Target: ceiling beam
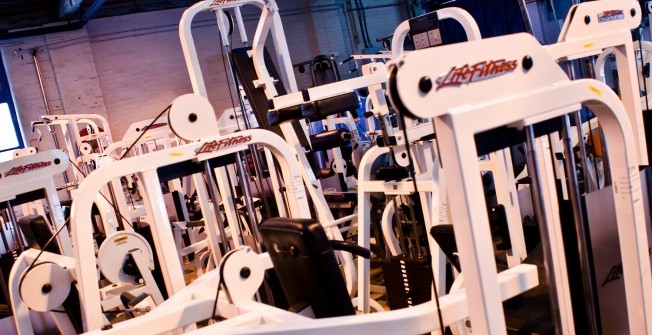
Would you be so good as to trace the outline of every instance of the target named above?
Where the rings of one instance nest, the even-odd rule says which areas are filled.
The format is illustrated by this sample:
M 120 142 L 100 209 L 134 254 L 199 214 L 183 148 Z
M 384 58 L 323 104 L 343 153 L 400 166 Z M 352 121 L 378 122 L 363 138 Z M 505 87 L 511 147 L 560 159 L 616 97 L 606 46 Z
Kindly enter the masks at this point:
M 7 39 L 18 38 L 41 35 L 60 32 L 75 30 L 83 28 L 88 21 L 102 5 L 106 0 L 95 0 L 86 12 L 84 12 L 79 20 L 72 22 L 64 23 L 60 25 L 44 27 L 38 27 L 23 29 L 15 31 L 2 33 L 0 31 L 0 40 Z

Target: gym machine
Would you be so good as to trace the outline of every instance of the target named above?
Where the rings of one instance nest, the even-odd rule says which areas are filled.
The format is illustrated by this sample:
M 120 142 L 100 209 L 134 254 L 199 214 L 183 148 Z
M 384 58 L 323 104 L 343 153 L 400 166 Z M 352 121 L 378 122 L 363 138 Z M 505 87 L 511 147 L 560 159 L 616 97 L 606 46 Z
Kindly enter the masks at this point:
M 321 223 L 327 227 L 327 233 L 335 239 L 342 240 L 343 236 L 339 226 L 349 222 L 355 223 L 356 213 L 335 220 L 322 191 L 321 185 L 310 165 L 307 153 L 310 147 L 305 121 L 292 122 L 303 117 L 293 117 L 289 119 L 269 118 L 267 101 L 285 91 L 294 92 L 298 90 L 277 5 L 275 1 L 247 0 L 224 3 L 206 0 L 192 6 L 183 13 L 179 28 L 180 37 L 194 93 L 207 98 L 208 94 L 200 68 L 194 40 L 191 31 L 192 20 L 198 13 L 208 11 L 215 13 L 222 42 L 232 69 L 231 78 L 243 86 L 248 101 L 255 113 L 259 125 L 280 135 L 289 143 L 299 161 L 304 181 L 312 185 L 308 190 L 313 207 Z M 242 43 L 248 47 L 249 41 L 240 14 L 240 7 L 246 5 L 259 8 L 261 13 L 256 32 L 252 40 L 251 48 L 231 49 L 227 19 L 234 16 Z M 345 253 L 335 252 L 343 266 L 349 292 L 354 293 L 357 287 L 356 282 L 357 278 L 355 265 L 351 256 Z M 282 204 L 283 194 L 273 161 L 266 151 L 264 157 L 270 176 L 271 189 L 277 204 Z M 269 60 L 265 60 L 265 43 L 270 35 L 273 40 L 281 74 L 276 73 Z M 345 101 L 339 101 L 347 106 L 357 108 L 358 102 L 350 97 Z M 346 173 L 346 165 L 336 164 L 335 173 Z M 278 215 L 285 216 L 287 210 L 277 205 Z M 243 193 L 246 202 L 250 193 L 245 188 Z M 238 167 L 238 174 L 246 175 L 243 168 Z M 237 212 L 226 210 L 227 217 Z M 233 198 L 228 194 L 222 194 L 225 199 Z M 230 222 L 235 222 L 238 218 L 228 218 Z M 227 17 L 225 12 L 235 13 Z M 249 152 L 257 152 L 254 146 Z M 262 175 L 259 168 L 255 174 Z M 247 204 L 247 208 L 253 208 L 252 204 Z M 314 115 L 321 118 L 327 115 Z M 241 156 L 237 161 L 243 161 Z M 218 176 L 218 181 L 224 177 Z
M 22 238 L 20 230 L 26 229 L 25 236 L 30 240 L 30 245 L 35 244 L 40 248 L 45 248 L 45 241 L 55 239 L 50 250 L 58 253 L 59 263 L 42 263 L 37 266 L 33 262 L 41 251 L 37 248 L 20 249 L 9 276 L 9 280 L 4 287 L 3 292 L 9 300 L 17 327 L 31 333 L 32 326 L 28 310 L 45 311 L 60 308 L 65 301 L 71 289 L 71 280 L 65 273 L 64 267 L 72 265 L 72 246 L 70 236 L 61 206 L 53 176 L 63 173 L 69 166 L 68 156 L 60 150 L 52 150 L 16 158 L 10 161 L 0 164 L 0 200 L 11 214 L 11 220 L 15 227 L 19 242 Z M 14 206 L 40 199 L 44 199 L 49 209 L 49 220 L 26 216 L 26 225 L 18 229 L 18 220 L 13 212 Z M 75 334 L 75 327 L 65 313 L 50 313 L 63 334 Z M 54 287 L 66 293 L 49 300 L 42 300 L 39 293 L 45 286 Z M 55 231 L 63 231 L 63 233 L 55 235 Z M 27 283 L 33 284 L 29 289 Z
M 224 156 L 247 148 L 250 143 L 256 143 L 268 147 L 277 157 L 283 174 L 289 202 L 287 207 L 299 217 L 309 217 L 309 213 L 301 177 L 297 173 L 296 161 L 288 148 L 280 138 L 262 130 L 249 130 L 240 132 L 236 135 L 218 136 L 210 135 L 216 133 L 214 112 L 206 100 L 197 96 L 193 96 L 185 107 L 172 107 L 169 118 L 171 123 L 180 124 L 173 129 L 182 129 L 181 137 L 200 141 L 112 163 L 110 169 L 104 169 L 105 173 L 89 175 L 79 190 L 79 196 L 72 208 L 75 258 L 78 265 L 76 269 L 76 277 L 80 287 L 80 293 L 83 297 L 85 330 L 100 329 L 104 324 L 97 292 L 97 275 L 92 267 L 83 264 L 90 264 L 92 257 L 86 250 L 91 247 L 88 237 L 91 232 L 82 222 L 90 213 L 92 203 L 85 195 L 94 193 L 99 187 L 112 180 L 135 172 L 143 182 L 147 212 L 152 221 L 151 226 L 155 244 L 158 251 L 166 285 L 170 297 L 186 286 L 176 251 L 164 246 L 175 245 L 167 216 L 157 210 L 163 202 L 157 171 L 158 167 L 188 162 L 201 167 L 206 160 Z M 218 234 L 216 220 L 210 220 L 210 215 L 205 217 L 209 237 L 214 250 L 219 250 L 218 243 L 227 244 L 223 226 Z M 208 197 L 207 190 L 195 181 L 200 197 Z M 196 115 L 190 120 L 201 120 L 201 122 L 188 121 L 189 114 Z M 200 177 L 195 171 L 193 178 Z M 179 113 L 187 112 L 185 117 Z M 221 255 L 214 258 L 221 259 Z
M 55 134 L 59 133 L 63 136 L 61 140 L 64 142 L 66 151 L 71 161 L 79 166 L 83 172 L 73 169 L 72 172 L 77 181 L 81 180 L 84 174 L 88 174 L 93 169 L 85 163 L 88 163 L 83 157 L 95 153 L 101 154 L 107 146 L 113 142 L 112 136 L 109 129 L 109 125 L 105 118 L 96 114 L 70 114 L 66 115 L 44 115 L 39 118 L 39 121 L 32 122 L 32 132 L 39 132 L 39 142 L 42 138 L 40 128 L 44 128 L 53 135 L 53 139 L 58 138 Z M 61 145 L 55 141 L 54 146 L 58 149 Z
M 485 207 L 472 204 L 484 204 L 480 174 L 473 135 L 491 129 L 504 126 L 522 128 L 576 110 L 579 103 L 585 103 L 602 119 L 607 142 L 616 148 L 610 163 L 612 172 L 619 185 L 615 199 L 624 270 L 631 274 L 626 276 L 627 300 L 631 333 L 646 333 L 649 326 L 649 315 L 648 310 L 651 278 L 647 275 L 649 263 L 638 173 L 633 173 L 638 163 L 626 111 L 616 95 L 602 84 L 591 80 L 571 81 L 541 48 L 532 36 L 520 34 L 511 36 L 472 42 L 468 45 L 453 45 L 410 54 L 395 60 L 396 67 L 390 70 L 390 97 L 399 110 L 421 117 L 434 118 L 435 128 L 440 142 L 441 162 L 446 172 L 447 188 L 460 191 L 448 193 L 451 218 L 455 224 L 460 263 L 465 275 L 465 289 L 471 294 L 481 296 L 470 308 L 474 332 L 493 334 L 506 333 L 501 301 L 497 296 L 495 264 L 488 229 L 488 215 Z M 556 201 L 555 189 L 536 189 L 532 190 L 540 200 L 542 209 L 550 208 Z M 479 72 L 481 66 L 489 64 L 493 60 L 504 60 L 514 66 L 497 68 L 494 75 L 487 76 Z M 455 76 L 457 67 L 463 64 L 481 64 L 470 76 Z M 539 224 L 545 227 L 555 226 L 558 219 L 542 217 Z M 424 72 L 419 66 L 430 59 L 441 60 Z M 564 333 L 573 333 L 571 320 L 561 321 Z M 486 99 L 484 103 L 471 103 L 468 98 Z M 509 86 L 509 98 L 497 98 L 503 96 Z M 542 212 L 555 216 L 559 214 L 549 210 Z M 465 101 L 464 108 L 459 108 L 459 101 Z M 463 47 L 477 48 L 475 53 Z M 563 318 L 569 318 L 563 311 L 559 315 Z M 438 106 L 436 111 L 427 106 Z M 550 244 L 557 239 L 553 234 Z M 532 105 L 531 101 L 542 102 Z
M 415 52 L 400 58 L 404 64 L 394 73 L 397 86 L 390 97 L 395 101 L 406 101 L 405 96 L 422 96 L 418 84 L 423 76 L 418 64 L 425 58 L 443 60 L 431 73 L 444 73 L 460 61 L 476 64 L 485 60 L 477 50 L 487 50 L 491 59 L 518 59 L 516 69 L 502 71 L 495 77 L 472 81 L 464 85 L 447 87 L 437 93 L 446 95 L 436 101 L 445 107 L 446 114 L 431 115 L 431 102 L 409 105 L 412 112 L 419 110 L 419 115 L 425 117 L 436 116 L 435 125 L 450 119 L 463 118 L 463 122 L 455 120 L 451 133 L 470 128 L 468 120 L 484 115 L 486 128 L 506 124 L 523 125 L 572 111 L 582 99 L 603 103 L 606 108 L 595 111 L 607 121 L 608 143 L 624 150 L 623 159 L 616 159 L 613 168 L 627 175 L 628 166 L 634 165 L 635 155 L 631 147 L 626 147 L 633 139 L 627 131 L 628 124 L 622 103 L 604 85 L 592 80 L 571 82 L 533 37 L 526 35 L 515 35 L 482 41 L 478 41 Z M 404 333 L 422 333 L 439 329 L 432 321 L 438 305 L 433 301 L 407 309 L 359 316 L 343 316 L 336 319 L 322 318 L 312 319 L 251 301 L 255 289 L 244 288 L 248 280 L 237 279 L 244 286 L 234 290 L 233 278 L 261 278 L 263 269 L 269 266 L 268 256 L 258 255 L 246 248 L 233 252 L 232 256 L 224 257 L 220 266 L 224 279 L 218 278 L 220 271 L 208 273 L 150 313 L 140 318 L 117 324 L 101 333 L 124 333 L 147 329 L 153 332 L 163 332 L 182 327 L 211 317 L 211 310 L 225 320 L 198 330 L 197 334 L 219 331 L 245 333 L 304 333 L 323 334 L 335 331 L 348 333 L 360 331 L 388 334 L 400 331 Z M 472 203 L 482 203 L 479 164 L 472 147 L 472 130 L 467 130 L 464 135 L 454 134 L 461 141 L 451 141 L 451 134 L 438 133 L 446 171 L 457 171 L 446 175 L 446 182 L 467 189 L 456 202 L 450 201 L 453 216 L 470 215 L 470 220 L 459 225 L 477 234 L 460 234 L 456 235 L 462 267 L 472 267 L 474 257 L 483 257 L 483 262 L 464 272 L 465 290 L 440 298 L 444 326 L 465 319 L 465 310 L 470 311 L 474 332 L 493 334 L 506 333 L 501 301 L 537 284 L 536 271 L 534 265 L 522 264 L 500 273 L 496 273 L 493 252 L 486 252 L 491 245 L 486 208 L 469 205 L 466 198 L 472 196 L 476 198 Z M 631 193 L 625 191 L 619 199 L 619 213 L 630 219 L 641 218 L 642 207 Z M 569 89 L 575 89 L 564 101 L 549 99 L 536 110 L 518 108 L 534 97 L 548 94 L 556 96 Z M 451 169 L 447 164 L 460 165 L 456 157 L 472 165 L 472 169 Z M 642 227 L 632 225 L 623 219 L 618 223 L 630 233 Z M 292 253 L 288 246 L 279 243 L 276 254 Z M 521 60 L 530 58 L 535 65 L 523 71 Z M 523 87 L 519 91 L 506 94 L 502 87 Z M 633 178 L 622 182 L 623 187 L 635 185 L 638 180 Z M 640 246 L 627 246 L 641 256 Z M 517 289 L 510 277 L 525 285 Z M 213 308 L 218 287 L 220 291 L 217 307 Z M 460 96 L 478 98 L 471 104 Z M 632 282 L 645 281 L 645 277 L 639 275 Z M 590 90 L 589 85 L 600 91 L 601 96 Z M 512 287 L 512 293 L 505 295 L 507 287 Z M 461 305 L 452 304 L 451 299 L 457 299 Z M 267 222 L 261 226 L 261 231 L 266 231 Z M 451 55 L 465 55 L 462 60 Z M 640 261 L 630 260 L 636 267 Z M 468 187 L 464 186 L 466 181 L 472 184 Z M 457 146 L 465 143 L 465 149 Z M 471 108 L 459 109 L 460 105 Z M 283 221 L 276 226 L 284 227 Z M 450 100 L 454 96 L 457 102 Z

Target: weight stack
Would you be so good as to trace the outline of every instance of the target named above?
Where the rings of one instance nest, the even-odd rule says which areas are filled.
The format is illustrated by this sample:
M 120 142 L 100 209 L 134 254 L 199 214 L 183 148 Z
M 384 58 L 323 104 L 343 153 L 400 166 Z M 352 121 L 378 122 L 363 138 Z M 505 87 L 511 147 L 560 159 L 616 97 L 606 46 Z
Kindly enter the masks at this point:
M 431 263 L 428 257 L 417 259 L 408 258 L 403 256 L 393 256 L 382 262 L 382 269 L 386 289 L 387 303 L 391 310 L 401 309 L 420 304 L 431 300 L 431 292 L 433 277 Z

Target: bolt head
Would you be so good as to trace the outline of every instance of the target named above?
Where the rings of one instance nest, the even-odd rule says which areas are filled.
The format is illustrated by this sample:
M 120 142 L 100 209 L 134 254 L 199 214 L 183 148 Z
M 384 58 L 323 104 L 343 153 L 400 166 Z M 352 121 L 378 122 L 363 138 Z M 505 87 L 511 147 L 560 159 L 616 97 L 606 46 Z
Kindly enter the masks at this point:
M 247 267 L 243 267 L 240 271 L 240 277 L 244 279 L 246 279 L 250 277 L 251 273 L 251 269 Z
M 433 84 L 431 79 L 427 76 L 425 76 L 421 78 L 419 82 L 419 89 L 422 93 L 426 94 L 427 93 L 433 88 Z
M 44 284 L 41 289 L 41 292 L 45 294 L 47 294 L 51 292 L 52 291 L 52 287 L 51 284 Z
M 531 56 L 528 55 L 524 57 L 522 61 L 522 65 L 525 70 L 530 70 L 533 66 L 533 60 Z

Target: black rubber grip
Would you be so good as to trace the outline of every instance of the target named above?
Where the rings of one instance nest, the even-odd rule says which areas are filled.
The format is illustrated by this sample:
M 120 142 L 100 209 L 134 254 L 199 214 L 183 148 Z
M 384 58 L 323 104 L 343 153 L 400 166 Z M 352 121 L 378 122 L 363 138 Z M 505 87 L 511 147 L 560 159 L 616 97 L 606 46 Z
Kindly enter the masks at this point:
M 357 94 L 354 92 L 349 92 L 347 93 L 304 104 L 301 107 L 303 116 L 312 120 L 319 120 L 328 116 L 355 110 L 359 107 L 359 102 Z
M 313 150 L 327 150 L 344 146 L 350 143 L 351 136 L 348 130 L 341 128 L 329 131 L 325 131 L 319 134 L 310 136 L 311 146 Z
M 349 241 L 331 240 L 330 239 L 330 243 L 333 250 L 337 250 L 349 252 L 355 255 L 362 257 L 366 259 L 370 259 L 371 255 L 371 250 L 361 247 L 354 243 Z
M 404 167 L 387 165 L 389 166 L 383 166 L 379 168 L 376 172 L 376 179 L 381 180 L 388 181 L 386 182 L 393 181 L 397 181 L 402 180 L 409 177 L 409 171 Z
M 285 108 L 276 110 L 272 110 L 267 113 L 268 124 L 271 126 L 275 126 L 281 123 L 286 121 L 290 121 L 303 118 L 301 106 L 293 106 Z

